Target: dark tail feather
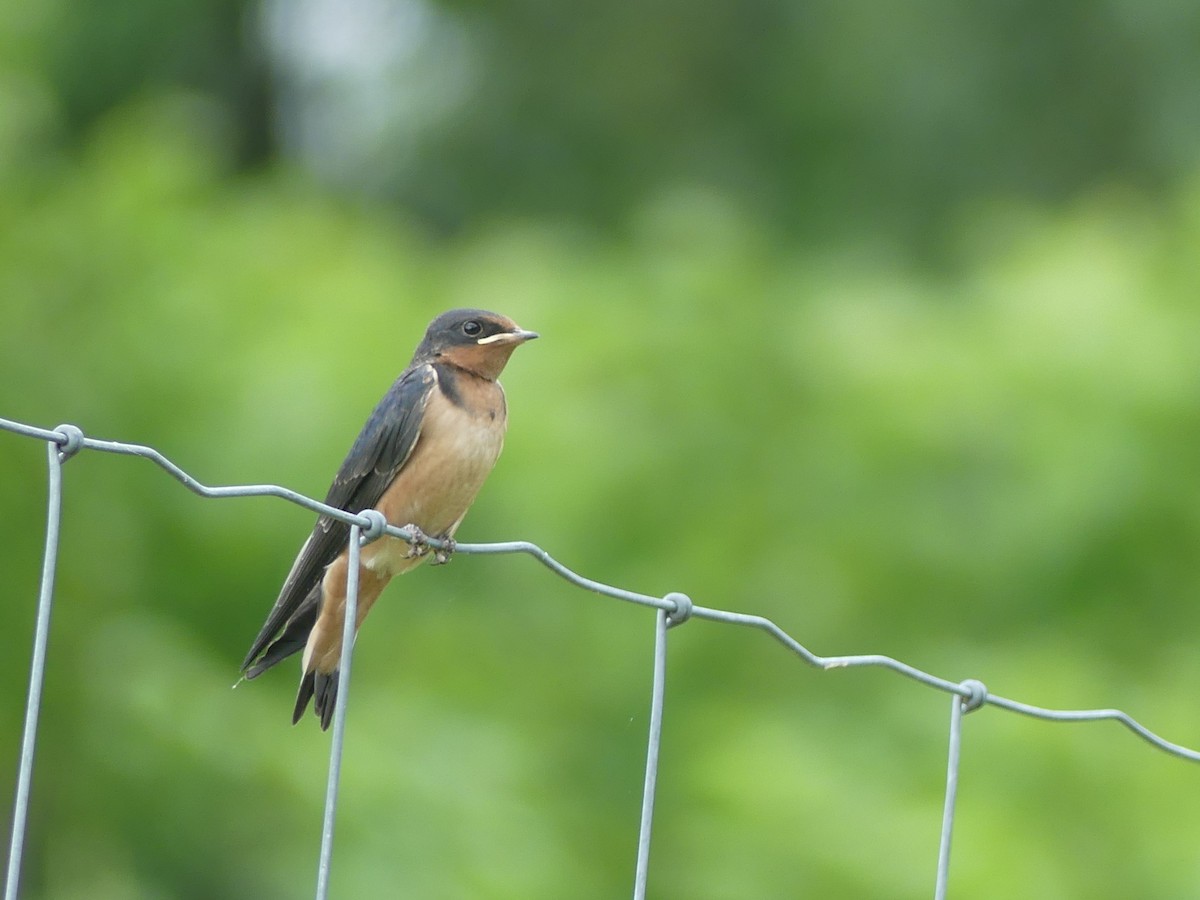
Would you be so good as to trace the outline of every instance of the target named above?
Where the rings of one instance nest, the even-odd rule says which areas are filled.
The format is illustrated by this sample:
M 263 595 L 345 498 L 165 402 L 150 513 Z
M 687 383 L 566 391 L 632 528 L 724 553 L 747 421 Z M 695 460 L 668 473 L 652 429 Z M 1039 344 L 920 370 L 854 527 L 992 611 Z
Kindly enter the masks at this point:
M 336 705 L 338 690 L 338 671 L 327 674 L 312 671 L 305 673 L 300 684 L 293 713 L 293 724 L 297 724 L 306 710 L 310 699 L 314 699 L 314 711 L 319 719 L 322 730 L 328 730 Z
M 331 724 L 338 697 L 339 672 L 335 670 L 328 675 L 319 673 L 316 674 L 314 709 L 320 720 L 322 730 L 327 730 Z
M 293 713 L 293 725 L 297 724 L 303 715 L 314 692 L 315 681 L 316 673 L 312 671 L 305 673 L 301 680 Z

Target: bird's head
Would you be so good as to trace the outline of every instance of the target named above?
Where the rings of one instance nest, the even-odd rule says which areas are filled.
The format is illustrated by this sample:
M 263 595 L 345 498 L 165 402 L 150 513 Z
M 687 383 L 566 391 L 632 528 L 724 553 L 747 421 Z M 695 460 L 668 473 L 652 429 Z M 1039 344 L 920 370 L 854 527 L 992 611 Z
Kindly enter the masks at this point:
M 521 329 L 514 321 L 500 314 L 478 309 L 456 309 L 441 314 L 431 322 L 414 356 L 414 363 L 443 361 L 484 378 L 493 379 L 498 377 L 513 351 L 518 345 L 538 337 L 537 333 Z

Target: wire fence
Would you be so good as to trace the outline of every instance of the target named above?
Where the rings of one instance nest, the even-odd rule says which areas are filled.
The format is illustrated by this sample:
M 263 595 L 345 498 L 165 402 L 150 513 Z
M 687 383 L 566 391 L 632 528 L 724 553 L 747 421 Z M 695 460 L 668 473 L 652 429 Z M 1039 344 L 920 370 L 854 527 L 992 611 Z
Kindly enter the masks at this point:
M 888 656 L 872 654 L 823 657 L 812 652 L 768 618 L 696 605 L 685 593 L 670 593 L 661 598 L 635 592 L 580 576 L 532 542 L 517 541 L 490 543 L 457 543 L 454 552 L 469 554 L 527 554 L 574 586 L 605 596 L 656 609 L 654 653 L 646 763 L 633 889 L 634 900 L 645 900 L 665 689 L 668 631 L 694 618 L 763 630 L 813 668 L 827 670 L 857 667 L 879 667 L 951 696 L 946 786 L 934 888 L 935 900 L 946 898 L 964 715 L 985 705 L 1039 719 L 1060 722 L 1114 720 L 1160 751 L 1200 763 L 1200 752 L 1164 739 L 1119 709 L 1052 710 L 991 694 L 982 682 L 973 679 L 960 682 L 943 679 Z M 150 446 L 88 438 L 73 424 L 50 430 L 0 418 L 0 429 L 47 442 L 49 494 L 46 537 L 35 629 L 29 689 L 19 763 L 4 899 L 16 900 L 22 864 L 54 586 L 61 517 L 63 464 L 83 449 L 148 458 L 190 490 L 206 498 L 274 496 L 350 524 L 348 578 L 338 701 L 334 715 L 316 889 L 316 900 L 327 899 L 348 702 L 358 594 L 358 559 L 361 546 L 386 534 L 413 542 L 408 532 L 388 524 L 381 513 L 370 509 L 354 515 L 278 485 L 206 486 Z M 432 549 L 446 546 L 436 539 L 424 539 Z

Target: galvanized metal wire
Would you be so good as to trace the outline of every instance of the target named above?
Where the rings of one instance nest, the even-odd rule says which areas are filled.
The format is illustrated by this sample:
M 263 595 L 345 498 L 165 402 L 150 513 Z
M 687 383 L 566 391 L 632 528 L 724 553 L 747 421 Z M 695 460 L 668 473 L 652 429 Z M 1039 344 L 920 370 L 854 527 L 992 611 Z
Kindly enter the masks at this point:
M 334 738 L 331 742 L 331 754 L 326 791 L 316 894 L 317 900 L 324 900 L 328 894 L 333 838 L 343 749 L 353 647 L 356 631 L 358 601 L 360 548 L 362 543 L 360 526 L 352 523 L 348 543 L 348 567 L 341 654 L 338 677 L 338 698 L 335 705 L 333 721 Z
M 824 671 L 858 667 L 878 667 L 952 696 L 946 787 L 934 890 L 935 900 L 946 898 L 964 715 L 985 705 L 1054 723 L 1113 720 L 1158 750 L 1199 763 L 1200 752 L 1161 737 L 1120 709 L 1049 709 L 992 694 L 976 679 L 956 682 L 926 672 L 892 657 L 874 654 L 820 657 L 766 617 L 695 605 L 686 594 L 672 593 L 660 598 L 611 585 L 579 575 L 532 542 L 456 543 L 454 552 L 471 555 L 526 554 L 572 585 L 604 596 L 656 609 L 650 718 L 633 894 L 635 900 L 644 900 L 647 888 L 650 844 L 664 707 L 668 630 L 694 618 L 763 630 L 810 666 Z M 83 449 L 148 458 L 197 495 L 215 498 L 273 496 L 350 524 L 347 596 L 337 700 L 334 714 L 316 893 L 317 900 L 327 900 L 342 753 L 344 745 L 358 594 L 358 556 L 361 545 L 385 533 L 412 542 L 415 536 L 386 523 L 378 512 L 369 510 L 355 514 L 326 505 L 310 497 L 276 485 L 206 486 L 150 446 L 89 438 L 72 424 L 46 429 L 0 418 L 0 429 L 47 442 L 49 499 L 45 548 L 15 802 L 4 900 L 16 900 L 29 810 L 31 780 L 46 659 L 62 503 L 62 464 Z M 432 549 L 444 549 L 443 541 L 423 538 Z
M 645 900 L 648 878 L 649 855 L 662 723 L 662 714 L 665 697 L 666 641 L 668 618 L 667 610 L 659 609 L 656 614 L 653 665 L 651 709 L 649 720 L 649 731 L 638 846 L 635 870 L 634 900 Z
M 52 604 L 61 516 L 62 484 L 62 464 L 68 456 L 66 449 L 60 450 L 57 442 L 49 442 L 46 446 L 49 464 L 49 498 L 47 518 L 47 528 L 36 620 L 30 679 L 24 722 L 5 890 L 5 900 L 16 900 L 22 862 L 38 721 L 40 712 Z

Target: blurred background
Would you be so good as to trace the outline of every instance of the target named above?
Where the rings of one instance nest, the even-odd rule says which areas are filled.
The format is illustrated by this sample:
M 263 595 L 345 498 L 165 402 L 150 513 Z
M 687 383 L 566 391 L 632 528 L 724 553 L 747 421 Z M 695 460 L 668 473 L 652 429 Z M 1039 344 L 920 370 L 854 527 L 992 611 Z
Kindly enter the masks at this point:
M 1200 102 L 1200 6 L 1180 0 L 991 4 L 648 0 L 642 3 L 527 0 L 131 0 L 118 6 L 49 0 L 14 6 L 0 21 L 0 417 L 155 446 L 207 484 L 272 482 L 320 497 L 366 415 L 405 363 L 430 317 L 459 304 L 497 309 L 544 335 L 509 365 L 510 434 L 504 457 L 459 535 L 466 541 L 532 539 L 585 575 L 647 593 L 686 591 L 700 604 L 770 616 L 820 654 L 884 652 L 953 680 L 976 676 L 997 693 L 1050 707 L 1121 707 L 1175 742 L 1200 746 L 1200 456 Z M 63 539 L 23 892 L 25 898 L 299 898 L 313 893 L 328 742 L 313 720 L 288 724 L 298 669 L 290 663 L 233 691 L 239 664 L 311 524 L 311 514 L 276 499 L 201 500 L 141 460 L 85 453 L 66 465 Z M 332 881 L 336 898 L 606 898 L 628 896 L 632 882 L 650 687 L 653 613 L 574 590 L 525 558 L 463 557 L 393 583 L 359 640 Z M 695 620 L 673 632 L 650 885 L 655 898 L 919 898 L 931 895 L 944 784 L 948 698 L 876 670 L 815 673 L 761 634 Z M 1057 726 L 986 709 L 967 718 L 950 894 L 967 898 L 1175 898 L 1200 895 L 1200 768 L 1154 751 L 1112 723 Z M 0 798 L 14 781 L 45 516 L 44 446 L 0 433 L 0 634 Z

